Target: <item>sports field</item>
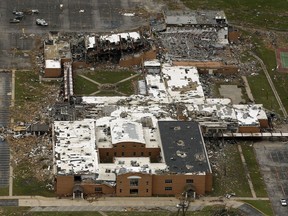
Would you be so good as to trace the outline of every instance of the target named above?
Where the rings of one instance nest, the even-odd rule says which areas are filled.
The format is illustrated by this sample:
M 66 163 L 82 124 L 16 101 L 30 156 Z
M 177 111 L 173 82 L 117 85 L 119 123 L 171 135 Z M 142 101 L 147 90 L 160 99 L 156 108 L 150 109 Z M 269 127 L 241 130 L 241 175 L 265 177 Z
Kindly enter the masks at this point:
M 283 68 L 288 68 L 288 52 L 282 52 L 280 53 L 281 63 Z
M 277 49 L 276 52 L 277 67 L 279 72 L 288 72 L 288 49 L 287 49 L 279 48 L 281 49 Z

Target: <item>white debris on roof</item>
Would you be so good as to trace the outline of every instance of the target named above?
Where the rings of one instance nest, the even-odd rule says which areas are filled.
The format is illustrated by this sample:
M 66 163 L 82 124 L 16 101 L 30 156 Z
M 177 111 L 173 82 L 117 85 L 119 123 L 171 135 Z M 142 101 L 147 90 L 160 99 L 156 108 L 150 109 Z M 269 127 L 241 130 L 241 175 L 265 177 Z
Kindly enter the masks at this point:
M 207 103 L 203 104 L 188 104 L 186 105 L 188 110 L 189 111 L 200 113 L 204 116 L 209 116 L 210 119 L 213 119 L 218 118 L 218 120 L 223 120 L 229 122 L 233 121 L 234 122 L 238 122 L 239 125 L 244 126 L 258 126 L 259 124 L 259 119 L 267 119 L 267 116 L 265 112 L 262 108 L 262 105 L 257 104 L 253 105 L 244 105 L 246 104 L 240 105 L 233 105 L 229 104 L 227 99 L 226 104 L 225 103 L 225 99 L 222 104 L 218 102 L 214 104 L 211 103 L 211 100 L 208 105 Z M 215 102 L 217 101 L 216 99 Z
M 121 15 L 125 16 L 129 16 L 130 17 L 135 16 L 135 13 L 124 13 Z
M 255 125 L 259 125 L 259 119 L 267 119 L 266 115 L 263 109 L 262 110 L 262 105 L 257 105 L 259 104 L 253 105 L 240 105 L 236 104 L 238 105 L 233 105 L 237 117 L 238 123 L 239 125 L 244 126 Z
M 162 69 L 163 77 L 165 81 L 167 84 L 167 90 L 168 94 L 172 96 L 174 100 L 180 101 L 184 99 L 203 98 L 204 100 L 204 93 L 201 84 L 199 80 L 199 75 L 197 70 L 196 67 L 173 66 L 171 66 L 164 65 Z
M 127 97 L 123 96 L 108 97 L 104 97 L 88 96 L 83 96 L 82 99 L 83 103 L 90 104 L 98 105 L 100 106 L 104 106 L 105 104 L 109 105 L 107 104 L 116 104 L 119 100 L 123 99 L 127 99 Z
M 81 121 L 54 121 L 54 129 L 56 137 L 55 144 L 55 156 L 57 171 L 58 174 L 89 174 L 98 172 L 98 156 L 95 143 L 95 120 L 85 119 Z
M 55 68 L 60 69 L 61 68 L 61 64 L 60 60 L 45 60 L 45 68 L 51 68 L 51 69 Z
M 94 48 L 96 44 L 96 40 L 95 36 L 89 36 L 88 39 L 88 44 L 86 46 L 87 49 L 92 48 Z
M 161 79 L 161 76 L 156 74 L 154 75 L 147 74 L 146 76 L 146 80 L 148 91 L 148 95 L 153 96 L 155 98 L 167 98 L 166 88 L 165 87 L 164 83 Z
M 145 144 L 144 136 L 141 124 L 136 122 L 131 122 L 127 120 L 119 119 L 115 119 L 110 122 L 111 129 L 112 143 L 113 144 L 124 142 L 136 142 Z
M 160 61 L 155 59 L 156 60 L 145 61 L 144 63 L 144 67 L 160 67 L 161 65 Z
M 134 42 L 136 42 L 139 38 L 140 40 L 140 34 L 137 32 L 129 32 L 125 33 L 120 33 L 109 35 L 104 35 L 100 36 L 100 40 L 103 41 L 110 41 L 108 42 L 118 44 L 122 39 L 126 40 L 130 40 Z
M 121 142 L 118 140 L 112 142 L 112 136 L 117 137 L 117 133 L 115 136 L 113 132 L 119 132 L 118 129 L 119 129 L 121 133 L 125 134 L 125 130 L 120 127 L 121 123 L 117 123 L 117 130 L 113 130 L 113 126 L 115 125 L 115 122 L 127 122 L 132 124 L 126 124 L 127 127 L 133 128 L 135 123 L 137 129 L 135 130 L 141 137 L 141 142 L 145 144 L 147 148 L 159 148 L 158 132 L 157 123 L 159 118 L 163 120 L 172 120 L 172 119 L 167 112 L 163 111 L 159 105 L 156 104 L 149 107 L 149 110 L 147 106 L 139 106 L 119 107 L 108 116 L 100 118 L 96 120 L 96 130 L 97 144 L 98 148 L 111 148 L 116 141 Z M 139 142 L 138 137 L 136 141 L 134 138 L 133 142 Z M 127 133 L 123 138 L 127 139 Z M 133 133 L 134 133 L 134 129 L 130 129 Z
M 218 43 L 224 45 L 225 45 L 229 44 L 228 37 L 228 27 L 224 27 L 224 28 L 219 29 L 217 33 L 218 37 Z
M 206 98 L 205 101 L 205 103 L 210 104 L 215 104 L 228 105 L 232 104 L 232 102 L 230 98 Z
M 114 159 L 114 163 L 111 163 L 99 164 L 99 171 L 100 169 L 99 175 L 97 179 L 99 180 L 110 181 L 116 181 L 116 174 L 124 174 L 129 172 L 144 173 L 149 173 L 154 174 L 158 171 L 162 171 L 167 170 L 167 165 L 164 163 L 150 163 L 150 158 L 148 157 L 115 157 Z

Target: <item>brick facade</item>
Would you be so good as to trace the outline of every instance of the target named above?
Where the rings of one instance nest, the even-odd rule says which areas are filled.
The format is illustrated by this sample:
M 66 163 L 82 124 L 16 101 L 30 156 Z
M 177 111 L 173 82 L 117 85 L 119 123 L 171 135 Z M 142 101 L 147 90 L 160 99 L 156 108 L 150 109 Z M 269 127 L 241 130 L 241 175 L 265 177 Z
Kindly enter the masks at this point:
M 121 142 L 123 143 L 118 143 L 113 145 L 113 148 L 98 148 L 99 152 L 100 162 L 103 163 L 113 163 L 113 158 L 116 157 L 150 157 L 151 162 L 157 162 L 159 161 L 160 153 L 160 148 L 146 148 L 146 145 L 141 143 L 131 142 Z

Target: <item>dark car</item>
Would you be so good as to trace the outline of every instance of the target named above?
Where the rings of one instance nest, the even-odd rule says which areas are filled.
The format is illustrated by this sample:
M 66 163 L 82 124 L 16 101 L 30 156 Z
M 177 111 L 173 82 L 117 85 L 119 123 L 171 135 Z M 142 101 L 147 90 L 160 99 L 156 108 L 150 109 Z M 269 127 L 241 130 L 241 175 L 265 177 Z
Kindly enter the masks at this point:
M 20 20 L 22 20 L 24 17 L 24 15 L 17 15 L 16 14 L 15 19 Z

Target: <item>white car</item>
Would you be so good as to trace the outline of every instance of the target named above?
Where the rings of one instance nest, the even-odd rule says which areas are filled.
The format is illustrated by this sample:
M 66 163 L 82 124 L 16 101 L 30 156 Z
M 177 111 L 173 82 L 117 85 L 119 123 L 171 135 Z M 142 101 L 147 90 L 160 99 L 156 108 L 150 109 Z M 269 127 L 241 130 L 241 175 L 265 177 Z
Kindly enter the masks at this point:
M 36 19 L 36 24 L 42 26 L 48 26 L 48 23 L 43 19 Z
M 287 206 L 287 200 L 285 199 L 280 199 L 281 205 L 283 206 Z

